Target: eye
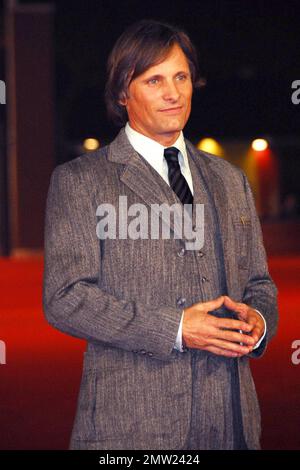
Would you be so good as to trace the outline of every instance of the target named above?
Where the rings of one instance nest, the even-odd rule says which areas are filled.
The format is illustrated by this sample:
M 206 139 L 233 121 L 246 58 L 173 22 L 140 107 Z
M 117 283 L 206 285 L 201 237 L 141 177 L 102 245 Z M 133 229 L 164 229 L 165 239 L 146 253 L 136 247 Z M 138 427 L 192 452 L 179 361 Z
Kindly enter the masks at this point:
M 183 81 L 186 80 L 188 76 L 186 75 L 188 74 L 180 74 L 177 76 L 177 80 L 179 81 Z
M 154 85 L 158 83 L 158 79 L 156 78 L 152 78 L 148 80 L 147 83 L 151 85 Z

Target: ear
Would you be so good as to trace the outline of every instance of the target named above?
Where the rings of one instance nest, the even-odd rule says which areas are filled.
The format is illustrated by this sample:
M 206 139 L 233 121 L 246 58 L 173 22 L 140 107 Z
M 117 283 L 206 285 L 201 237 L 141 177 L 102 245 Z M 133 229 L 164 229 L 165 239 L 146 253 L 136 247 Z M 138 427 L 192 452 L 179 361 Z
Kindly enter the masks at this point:
M 125 92 L 122 92 L 120 95 L 119 101 L 118 101 L 122 106 L 126 106 L 128 102 L 128 98 Z

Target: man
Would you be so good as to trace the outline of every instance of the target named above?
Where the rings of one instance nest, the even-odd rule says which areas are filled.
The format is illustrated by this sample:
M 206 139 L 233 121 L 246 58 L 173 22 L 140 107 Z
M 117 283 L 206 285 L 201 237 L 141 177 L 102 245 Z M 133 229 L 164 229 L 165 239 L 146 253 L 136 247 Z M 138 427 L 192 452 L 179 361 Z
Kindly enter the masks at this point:
M 78 449 L 260 449 L 260 412 L 248 358 L 262 356 L 277 327 L 276 289 L 268 273 L 259 223 L 247 179 L 241 171 L 222 159 L 197 150 L 183 135 L 182 131 L 190 115 L 193 89 L 199 82 L 195 49 L 186 34 L 170 25 L 144 20 L 128 28 L 118 40 L 109 58 L 106 99 L 109 115 L 123 128 L 111 145 L 57 167 L 53 173 L 48 194 L 45 237 L 44 309 L 49 322 L 58 329 L 88 341 L 77 411 L 70 447 Z M 183 233 L 181 237 L 140 237 L 124 235 L 123 197 L 132 209 L 135 203 L 152 210 L 162 205 L 192 208 L 184 214 L 192 218 L 194 234 L 200 229 L 196 210 L 204 204 L 204 245 L 194 249 L 187 249 L 188 237 Z M 114 208 L 123 232 L 112 236 L 100 236 L 99 218 L 109 206 Z M 170 233 L 178 233 L 175 219 L 169 218 Z

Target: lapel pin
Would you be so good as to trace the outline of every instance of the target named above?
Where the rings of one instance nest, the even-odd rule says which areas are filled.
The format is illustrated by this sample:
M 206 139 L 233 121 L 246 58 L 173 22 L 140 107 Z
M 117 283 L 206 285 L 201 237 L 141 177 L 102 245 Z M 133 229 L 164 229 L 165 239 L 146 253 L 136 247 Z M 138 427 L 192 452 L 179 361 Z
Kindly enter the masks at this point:
M 241 216 L 240 219 L 243 225 L 244 227 L 246 222 L 246 217 L 245 216 Z

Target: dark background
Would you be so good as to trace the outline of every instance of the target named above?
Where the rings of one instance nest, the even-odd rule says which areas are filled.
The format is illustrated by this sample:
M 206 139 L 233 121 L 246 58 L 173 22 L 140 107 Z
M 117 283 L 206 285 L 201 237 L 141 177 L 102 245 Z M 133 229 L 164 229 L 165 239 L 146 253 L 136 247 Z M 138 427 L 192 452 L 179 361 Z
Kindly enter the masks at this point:
M 298 1 L 277 2 L 273 1 L 167 1 L 81 1 L 54 1 L 56 11 L 55 18 L 56 104 L 58 131 L 62 137 L 72 140 L 77 140 L 93 134 L 106 142 L 116 134 L 116 129 L 107 122 L 103 98 L 107 57 L 116 39 L 129 24 L 143 18 L 152 18 L 173 23 L 184 27 L 197 47 L 202 75 L 207 79 L 207 86 L 195 93 L 193 111 L 185 133 L 192 138 L 199 138 L 203 135 L 240 137 L 258 135 L 290 136 L 299 134 L 300 108 L 291 103 L 291 84 L 293 80 L 300 79 L 299 60 L 300 32 L 300 10 Z M 31 1 L 19 1 L 20 4 L 41 3 Z
M 152 18 L 169 22 L 181 26 L 186 30 L 197 47 L 201 73 L 208 85 L 194 93 L 192 113 L 184 134 L 194 142 L 207 135 L 218 138 L 254 138 L 266 135 L 279 150 L 282 199 L 291 192 L 300 200 L 300 143 L 296 141 L 300 136 L 300 105 L 294 105 L 291 100 L 291 83 L 300 78 L 299 61 L 300 39 L 300 1 L 195 1 L 156 1 L 147 2 L 135 1 L 53 1 L 55 8 L 55 127 L 55 153 L 56 163 L 61 163 L 75 156 L 69 143 L 79 143 L 89 136 L 97 137 L 102 145 L 108 143 L 118 131 L 107 119 L 103 96 L 106 74 L 106 63 L 109 52 L 118 37 L 129 24 L 143 18 Z M 3 48 L 0 63 L 0 76 L 3 76 Z M 0 35 L 3 39 L 3 15 L 1 15 Z M 20 1 L 19 4 L 49 2 Z M 4 2 L 0 2 L 2 12 Z

